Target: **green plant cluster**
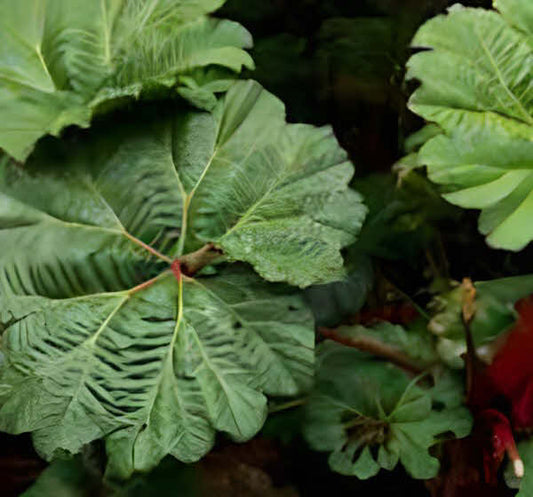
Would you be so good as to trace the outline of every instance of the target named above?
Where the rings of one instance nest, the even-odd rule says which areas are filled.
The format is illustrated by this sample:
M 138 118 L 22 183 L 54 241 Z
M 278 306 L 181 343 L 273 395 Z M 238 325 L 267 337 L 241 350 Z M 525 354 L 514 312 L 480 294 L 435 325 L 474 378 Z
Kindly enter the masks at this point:
M 446 441 L 468 437 L 476 421 L 466 406 L 464 287 L 453 280 L 445 253 L 442 225 L 467 230 L 465 209 L 479 209 L 478 228 L 489 247 L 517 253 L 528 249 L 533 238 L 533 6 L 529 0 L 495 0 L 493 10 L 456 5 L 418 27 L 420 18 L 398 15 L 344 18 L 334 2 L 319 2 L 329 16 L 317 30 L 314 56 L 300 64 L 310 47 L 302 36 L 286 33 L 259 38 L 255 50 L 248 29 L 222 16 L 238 12 L 252 23 L 272 15 L 275 6 L 254 7 L 237 0 L 207 0 L 0 0 L 0 334 L 0 430 L 12 434 L 30 433 L 37 453 L 50 463 L 26 497 L 110 495 L 117 497 L 159 495 L 178 485 L 184 496 L 195 496 L 195 463 L 216 447 L 217 435 L 242 444 L 260 433 L 286 443 L 300 438 L 310 450 L 326 453 L 331 471 L 365 480 L 398 466 L 415 480 L 437 478 Z M 315 123 L 328 120 L 313 113 L 301 85 L 314 75 L 323 86 L 321 97 L 345 99 L 348 85 L 367 106 L 392 108 L 404 119 L 405 105 L 426 124 L 405 140 L 393 174 L 374 173 L 354 178 L 353 154 L 342 148 L 332 127 L 288 122 L 284 103 L 262 86 L 280 90 L 294 115 Z M 533 293 L 533 275 L 515 269 L 476 282 L 475 313 L 469 326 L 479 356 L 490 362 L 495 346 L 517 319 L 516 302 Z M 533 442 L 524 436 L 517 447 L 526 468 L 522 479 L 506 469 L 506 481 L 524 497 L 532 491 Z M 399 300 L 411 312 L 410 317 L 392 315 Z

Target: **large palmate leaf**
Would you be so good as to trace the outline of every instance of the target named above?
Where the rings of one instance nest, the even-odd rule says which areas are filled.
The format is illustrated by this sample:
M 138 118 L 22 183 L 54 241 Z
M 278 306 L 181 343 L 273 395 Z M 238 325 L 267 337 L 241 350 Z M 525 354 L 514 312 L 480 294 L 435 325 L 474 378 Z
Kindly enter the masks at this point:
M 224 430 L 237 440 L 249 439 L 260 429 L 266 414 L 266 402 L 262 392 L 290 396 L 306 386 L 311 375 L 313 338 L 310 316 L 297 297 L 266 287 L 248 271 L 228 271 L 204 280 L 185 280 L 181 294 L 175 279 L 167 273 L 145 290 L 135 289 L 52 299 L 33 295 L 12 297 L 23 305 L 31 300 L 25 311 L 14 315 L 4 335 L 6 362 L 3 380 L 6 395 L 0 414 L 1 429 L 11 432 L 34 431 L 35 446 L 46 457 L 51 457 L 59 449 L 75 452 L 92 440 L 106 436 L 112 468 L 115 474 L 126 476 L 134 469 L 147 470 L 169 453 L 184 461 L 195 461 L 211 448 L 215 429 Z
M 139 96 L 141 91 L 160 86 L 173 86 L 179 76 L 198 68 L 215 65 L 239 72 L 242 66 L 252 67 L 251 58 L 241 48 L 251 47 L 251 37 L 243 27 L 229 21 L 210 18 L 205 15 L 223 5 L 224 0 L 25 0 L 18 1 L 1 0 L 0 39 L 0 147 L 19 160 L 25 159 L 38 139 L 45 134 L 58 134 L 67 125 L 88 126 L 92 115 L 122 98 Z
M 437 474 L 439 466 L 438 460 L 429 454 L 428 449 L 437 442 L 438 436 L 450 431 L 458 437 L 466 436 L 471 428 L 471 418 L 467 409 L 459 406 L 461 399 L 452 394 L 460 390 L 460 385 L 445 379 L 446 388 L 438 384 L 432 389 L 424 389 L 417 386 L 417 382 L 391 364 L 377 360 L 370 355 L 326 340 L 320 347 L 317 364 L 317 383 L 308 405 L 304 433 L 313 449 L 330 452 L 329 461 L 330 467 L 341 474 L 352 475 L 365 479 L 376 475 L 381 468 L 391 470 L 400 462 L 413 477 L 424 479 L 433 477 Z
M 183 211 L 189 216 L 185 247 L 189 251 L 206 242 L 215 242 L 230 258 L 250 262 L 262 276 L 271 281 L 285 281 L 302 287 L 334 280 L 342 276 L 342 259 L 338 250 L 353 241 L 361 226 L 366 212 L 359 194 L 346 187 L 354 171 L 328 127 L 317 128 L 307 125 L 285 125 L 284 108 L 280 101 L 253 82 L 235 84 L 214 114 L 191 113 L 180 118 L 175 127 L 175 134 L 185 133 L 175 144 L 173 152 L 174 160 L 183 167 L 182 186 L 184 193 Z
M 265 394 L 291 396 L 307 388 L 312 375 L 314 341 L 311 316 L 299 297 L 283 286 L 268 284 L 244 266 L 216 268 L 205 275 L 175 277 L 168 265 L 177 257 L 185 256 L 203 244 L 215 243 L 222 259 L 248 261 L 267 279 L 303 285 L 330 280 L 342 272 L 339 248 L 353 239 L 365 214 L 358 195 L 346 188 L 353 170 L 328 129 L 285 124 L 282 104 L 252 81 L 235 84 L 213 113 L 157 108 L 139 116 L 142 125 L 121 123 L 95 129 L 83 143 L 54 143 L 39 150 L 23 169 L 5 159 L 0 172 L 0 318 L 5 358 L 1 392 L 0 429 L 14 433 L 33 431 L 37 449 L 48 458 L 60 450 L 75 452 L 91 440 L 106 437 L 112 475 L 124 476 L 150 468 L 168 453 L 188 462 L 199 458 L 211 447 L 215 430 L 223 430 L 239 441 L 250 437 L 260 429 L 266 414 Z
M 530 0 L 497 0 L 494 5 L 500 12 L 454 6 L 447 14 L 429 21 L 419 30 L 413 41 L 415 47 L 431 48 L 413 56 L 408 63 L 408 77 L 420 79 L 421 85 L 411 97 L 410 108 L 427 120 L 437 123 L 443 132 L 430 140 L 419 151 L 418 164 L 428 166 L 429 178 L 443 185 L 446 199 L 460 207 L 482 209 L 479 228 L 491 246 L 519 251 L 533 239 L 533 148 L 533 27 Z
M 359 195 L 346 187 L 354 171 L 329 128 L 285 124 L 282 102 L 253 82 L 239 82 L 234 85 L 213 113 L 181 110 L 164 114 L 158 109 L 141 116 L 143 128 L 138 130 L 137 122 L 101 129 L 81 148 L 66 144 L 64 149 L 45 150 L 25 167 L 33 174 L 23 175 L 17 168 L 8 167 L 3 179 L 10 196 L 52 216 L 84 224 L 102 226 L 105 230 L 93 230 L 95 241 L 124 239 L 124 232 L 152 244 L 171 259 L 213 241 L 229 259 L 250 262 L 262 276 L 271 281 L 283 281 L 300 286 L 332 281 L 343 275 L 340 248 L 355 240 L 366 211 Z M 57 247 L 58 225 L 47 218 L 45 227 L 34 232 L 34 242 L 42 245 L 47 236 Z M 6 216 L 20 208 L 10 199 Z M 21 235 L 16 231 L 5 236 L 14 244 Z M 20 216 L 43 217 L 42 212 Z M 88 232 L 82 230 L 79 236 L 85 241 Z M 78 236 L 70 230 L 67 237 Z

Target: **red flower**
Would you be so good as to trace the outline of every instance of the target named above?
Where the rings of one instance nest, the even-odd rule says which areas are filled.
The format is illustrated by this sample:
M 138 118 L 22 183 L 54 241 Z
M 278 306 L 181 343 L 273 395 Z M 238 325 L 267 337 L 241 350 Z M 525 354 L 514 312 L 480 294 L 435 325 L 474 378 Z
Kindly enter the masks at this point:
M 484 365 L 471 350 L 467 360 L 467 369 L 469 373 L 468 404 L 475 417 L 474 429 L 471 435 L 464 439 L 451 441 L 445 447 L 443 470 L 438 478 L 430 481 L 427 485 L 433 497 L 496 497 L 512 495 L 511 491 L 498 478 L 498 471 L 506 453 L 513 464 L 515 474 L 519 477 L 523 475 L 524 467 L 517 450 L 514 435 L 518 431 L 533 428 L 533 295 L 515 305 L 520 316 L 489 366 Z
M 497 471 L 506 452 L 513 463 L 515 472 L 518 477 L 523 476 L 524 468 L 516 447 L 513 432 L 533 428 L 533 295 L 516 304 L 519 317 L 514 327 L 508 334 L 505 342 L 498 351 L 492 363 L 482 371 L 477 372 L 471 392 L 469 403 L 474 413 L 476 422 L 475 428 L 483 441 L 483 464 L 486 482 L 495 481 Z
M 504 396 L 511 405 L 511 415 L 513 427 L 519 430 L 533 427 L 533 296 L 519 302 L 516 307 L 519 313 L 519 318 L 514 328 L 509 334 L 505 343 L 499 350 L 492 363 L 487 369 L 487 374 L 497 392 Z

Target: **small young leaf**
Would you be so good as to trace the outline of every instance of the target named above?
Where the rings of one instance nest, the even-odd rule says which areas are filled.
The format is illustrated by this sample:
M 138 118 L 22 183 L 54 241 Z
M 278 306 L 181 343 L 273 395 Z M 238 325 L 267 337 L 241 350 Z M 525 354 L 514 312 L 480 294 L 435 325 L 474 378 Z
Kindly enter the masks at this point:
M 471 324 L 472 333 L 476 346 L 480 347 L 489 343 L 502 332 L 507 330 L 517 318 L 513 307 L 515 302 L 533 292 L 533 274 L 479 282 L 475 282 L 476 292 L 476 312 Z M 464 334 L 464 326 L 461 318 L 462 288 L 456 288 L 451 291 L 435 298 L 432 304 L 436 312 L 429 323 L 429 330 L 439 337 L 439 353 L 448 364 L 455 368 L 461 368 L 465 365 L 461 355 L 467 349 Z

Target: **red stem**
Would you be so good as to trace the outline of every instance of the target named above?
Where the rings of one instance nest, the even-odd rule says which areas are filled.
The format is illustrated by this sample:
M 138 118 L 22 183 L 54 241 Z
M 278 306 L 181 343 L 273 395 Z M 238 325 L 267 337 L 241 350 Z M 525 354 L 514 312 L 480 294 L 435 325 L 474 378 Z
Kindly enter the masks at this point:
M 124 235 L 134 243 L 140 246 L 158 258 L 170 264 L 172 263 L 172 259 L 165 255 L 161 253 L 146 243 L 125 231 L 124 230 Z
M 179 259 L 177 259 L 172 262 L 171 266 L 171 270 L 173 273 L 177 281 L 180 282 L 182 277 L 181 264 Z

